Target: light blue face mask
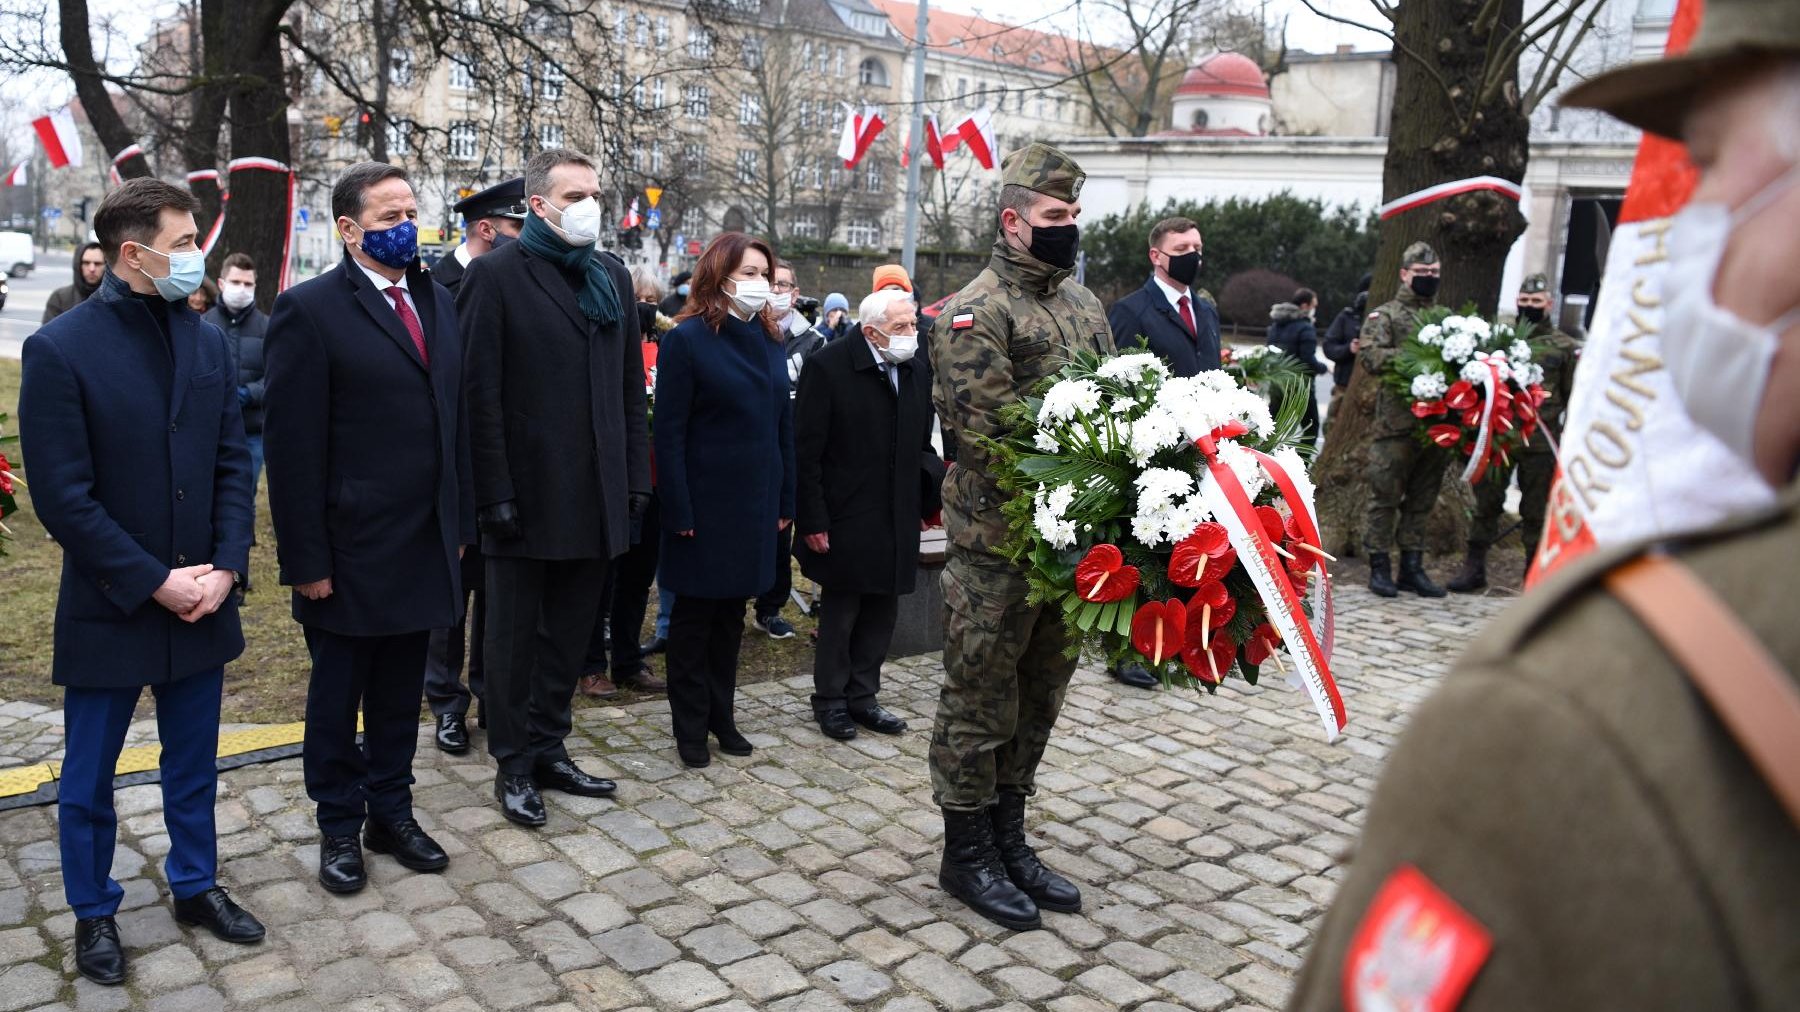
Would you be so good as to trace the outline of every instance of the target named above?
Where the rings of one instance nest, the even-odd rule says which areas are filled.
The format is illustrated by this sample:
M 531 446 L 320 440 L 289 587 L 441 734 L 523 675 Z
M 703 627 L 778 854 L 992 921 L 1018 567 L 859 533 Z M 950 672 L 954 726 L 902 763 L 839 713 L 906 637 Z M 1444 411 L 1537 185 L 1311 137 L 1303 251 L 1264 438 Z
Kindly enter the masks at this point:
M 163 257 L 170 262 L 170 273 L 163 278 L 150 275 L 140 267 L 139 271 L 152 281 L 159 294 L 169 302 L 181 302 L 201 287 L 205 275 L 206 252 L 199 249 L 174 253 L 165 253 L 140 243 L 139 248 Z

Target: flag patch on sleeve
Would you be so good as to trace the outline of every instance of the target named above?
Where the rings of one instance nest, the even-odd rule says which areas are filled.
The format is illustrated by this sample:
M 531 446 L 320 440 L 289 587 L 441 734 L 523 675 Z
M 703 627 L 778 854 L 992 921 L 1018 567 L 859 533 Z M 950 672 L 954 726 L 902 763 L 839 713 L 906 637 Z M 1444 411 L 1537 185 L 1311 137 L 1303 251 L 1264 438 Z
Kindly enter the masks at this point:
M 956 331 L 963 330 L 972 328 L 974 324 L 974 314 L 972 312 L 956 314 L 952 317 L 951 324 L 951 330 Z
M 1456 1009 L 1492 950 L 1491 934 L 1417 868 L 1405 864 L 1394 871 L 1379 890 L 1363 918 L 1345 960 L 1343 983 L 1344 1008 L 1349 1012 L 1401 1009 L 1440 1012 Z

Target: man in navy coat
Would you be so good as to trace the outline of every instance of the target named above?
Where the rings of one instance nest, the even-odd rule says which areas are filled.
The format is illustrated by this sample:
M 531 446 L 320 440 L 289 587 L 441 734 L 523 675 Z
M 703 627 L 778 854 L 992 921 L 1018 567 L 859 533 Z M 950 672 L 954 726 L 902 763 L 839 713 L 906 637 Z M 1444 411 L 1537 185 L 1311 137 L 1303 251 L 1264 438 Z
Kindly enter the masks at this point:
M 53 682 L 64 687 L 66 748 L 59 786 L 59 834 L 65 895 L 74 914 L 77 971 L 102 985 L 123 983 L 127 963 L 114 918 L 124 891 L 110 876 L 117 825 L 112 799 L 114 769 L 142 687 L 153 690 L 161 744 L 160 773 L 170 850 L 164 867 L 178 922 L 204 925 L 225 941 L 250 944 L 263 938 L 263 927 L 218 888 L 214 814 L 216 752 L 224 664 L 241 654 L 244 643 L 231 590 L 247 566 L 253 526 L 251 464 L 241 420 L 233 359 L 221 332 L 195 315 L 185 301 L 204 275 L 191 194 L 160 179 L 129 179 L 105 197 L 93 221 L 109 269 L 94 295 L 45 326 L 25 342 L 20 407 L 23 443 L 36 515 L 64 550 L 54 629 Z
M 1203 243 L 1197 223 L 1185 217 L 1171 217 L 1157 222 L 1150 232 L 1148 256 L 1154 271 L 1143 287 L 1115 303 L 1107 313 L 1117 349 L 1122 353 L 1138 351 L 1146 340 L 1150 351 L 1161 357 L 1176 376 L 1193 376 L 1201 371 L 1221 369 L 1221 339 L 1217 310 L 1210 299 L 1196 294 L 1193 286 L 1201 267 Z M 1139 664 L 1127 664 L 1111 668 L 1112 677 L 1125 684 L 1142 688 L 1154 688 L 1158 681 Z
M 446 852 L 414 821 L 410 789 L 429 632 L 461 622 L 460 555 L 475 533 L 461 379 L 461 347 L 453 299 L 417 263 L 416 200 L 403 170 L 385 163 L 365 162 L 347 168 L 333 188 L 332 206 L 347 255 L 337 267 L 278 296 L 266 339 L 265 448 L 282 583 L 294 586 L 293 615 L 303 625 L 313 665 L 306 710 L 304 776 L 322 834 L 319 879 L 330 892 L 353 893 L 367 884 L 362 848 L 390 854 L 407 869 L 436 872 L 448 863 Z M 364 743 L 355 742 L 358 707 L 364 716 Z

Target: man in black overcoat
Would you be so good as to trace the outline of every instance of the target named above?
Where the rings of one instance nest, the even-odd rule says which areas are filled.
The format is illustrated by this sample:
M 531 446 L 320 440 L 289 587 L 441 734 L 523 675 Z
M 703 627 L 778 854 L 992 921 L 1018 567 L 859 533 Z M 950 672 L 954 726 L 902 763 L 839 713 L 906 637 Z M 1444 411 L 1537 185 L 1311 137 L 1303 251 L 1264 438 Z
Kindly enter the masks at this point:
M 485 666 L 488 748 L 499 766 L 494 793 L 506 818 L 536 827 L 547 820 L 541 788 L 599 798 L 612 794 L 614 782 L 585 773 L 570 758 L 564 744 L 572 722 L 571 702 L 604 589 L 608 564 L 629 548 L 631 517 L 648 505 L 650 492 L 646 401 L 638 320 L 629 275 L 619 260 L 593 246 L 603 226 L 597 199 L 602 189 L 590 158 L 560 147 L 534 155 L 524 173 L 529 214 L 519 240 L 473 261 L 456 296 L 464 339 L 476 496 L 488 574 Z
M 888 289 L 868 296 L 860 306 L 861 337 L 832 342 L 813 353 L 800 376 L 795 409 L 798 553 L 803 572 L 822 587 L 812 704 L 822 732 L 836 739 L 855 738 L 857 724 L 885 735 L 905 731 L 905 722 L 878 705 L 880 670 L 894 631 L 899 596 L 914 590 L 923 518 L 937 511 L 944 466 L 931 446 L 931 378 L 925 359 L 914 359 L 918 340 L 916 307 L 909 292 Z
M 332 190 L 332 207 L 347 253 L 338 266 L 277 296 L 267 336 L 265 447 L 282 584 L 294 586 L 293 615 L 302 624 L 313 663 L 306 709 L 304 774 L 322 835 L 319 880 L 330 891 L 349 894 L 367 884 L 361 844 L 420 872 L 445 867 L 448 855 L 414 821 L 410 788 L 428 635 L 461 619 L 460 554 L 475 532 L 461 386 L 461 349 L 453 300 L 417 263 L 416 203 L 404 171 L 387 163 L 363 162 L 347 168 Z M 358 707 L 363 713 L 364 742 L 356 743 Z

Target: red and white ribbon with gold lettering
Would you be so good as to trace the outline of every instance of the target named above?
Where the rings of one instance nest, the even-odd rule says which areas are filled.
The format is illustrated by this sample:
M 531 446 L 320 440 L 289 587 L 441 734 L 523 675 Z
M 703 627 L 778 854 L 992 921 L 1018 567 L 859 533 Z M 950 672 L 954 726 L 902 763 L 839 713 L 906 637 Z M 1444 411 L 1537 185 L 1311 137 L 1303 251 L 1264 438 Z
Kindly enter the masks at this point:
M 1334 604 L 1314 500 L 1309 487 L 1304 491 L 1275 458 L 1251 447 L 1250 452 L 1273 482 L 1289 506 L 1303 541 L 1314 549 L 1312 561 L 1319 571 L 1310 591 L 1312 602 L 1311 616 L 1316 638 L 1327 663 L 1334 652 L 1335 630 Z M 1297 670 L 1288 674 L 1288 682 L 1296 687 L 1303 687 Z
M 1485 353 L 1476 352 L 1475 361 L 1485 367 L 1480 383 L 1484 391 L 1484 401 L 1474 447 L 1460 480 L 1474 486 L 1481 482 L 1489 465 L 1493 449 L 1492 431 L 1497 403 L 1502 387 L 1510 374 L 1504 352 Z

